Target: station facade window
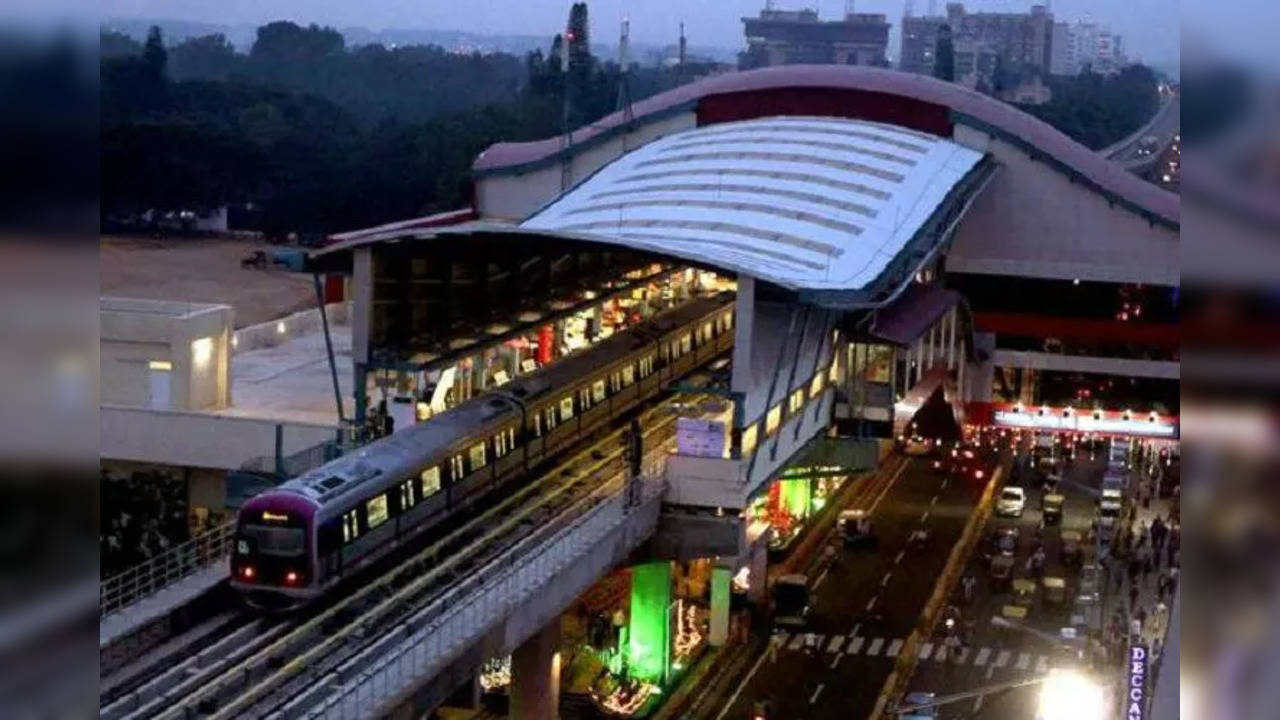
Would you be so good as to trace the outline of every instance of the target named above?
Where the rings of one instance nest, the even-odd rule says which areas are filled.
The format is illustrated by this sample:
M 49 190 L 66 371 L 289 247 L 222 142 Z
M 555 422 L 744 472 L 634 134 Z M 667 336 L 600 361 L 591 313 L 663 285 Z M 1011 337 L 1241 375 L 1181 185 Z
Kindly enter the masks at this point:
M 759 423 L 753 423 L 742 431 L 741 440 L 741 454 L 748 457 L 755 449 L 757 444 Z
M 788 416 L 793 416 L 803 407 L 805 399 L 805 392 L 803 388 L 799 388 L 793 391 L 789 399 Z
M 824 387 L 825 373 L 821 371 L 814 376 L 810 386 L 810 400 L 816 400 L 820 395 Z

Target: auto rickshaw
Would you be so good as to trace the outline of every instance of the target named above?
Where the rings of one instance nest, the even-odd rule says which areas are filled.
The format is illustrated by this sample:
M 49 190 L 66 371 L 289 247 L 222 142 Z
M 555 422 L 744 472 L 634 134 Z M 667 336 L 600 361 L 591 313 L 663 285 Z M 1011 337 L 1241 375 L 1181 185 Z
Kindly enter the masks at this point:
M 1015 558 L 1010 554 L 998 554 L 992 558 L 990 567 L 991 585 L 994 592 L 1001 592 L 1005 590 L 1009 587 L 1015 562 Z
M 1055 524 L 1060 524 L 1062 520 L 1064 496 L 1056 493 L 1045 494 L 1042 501 L 1043 520 L 1046 525 Z
M 1043 581 L 1043 585 L 1045 589 L 1045 598 L 1048 603 L 1055 605 L 1059 605 L 1066 601 L 1066 586 L 1065 581 L 1062 577 L 1052 576 L 1046 576 Z
M 1034 603 L 1034 599 L 1037 583 L 1033 580 L 1025 578 L 1019 578 L 1012 581 L 1012 587 L 1014 599 L 1014 603 L 1023 607 L 1029 607 Z
M 1060 555 L 1062 563 L 1069 566 L 1074 566 L 1079 565 L 1081 558 L 1081 548 L 1082 534 L 1076 531 L 1063 531 L 1061 534 L 1061 550 Z

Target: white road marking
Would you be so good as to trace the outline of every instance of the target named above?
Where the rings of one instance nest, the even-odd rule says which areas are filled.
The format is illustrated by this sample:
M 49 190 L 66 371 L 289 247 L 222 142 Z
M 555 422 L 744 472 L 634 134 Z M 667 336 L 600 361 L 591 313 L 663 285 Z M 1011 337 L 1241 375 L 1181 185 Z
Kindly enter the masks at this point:
M 849 634 L 850 640 L 857 635 L 861 627 L 861 623 L 856 623 L 853 627 Z
M 884 655 L 891 658 L 897 656 L 903 644 L 903 639 L 894 639 L 886 650 Z
M 963 665 L 967 660 L 971 650 L 967 647 L 962 647 L 959 651 L 958 655 L 954 659 L 955 663 Z
M 987 647 L 983 647 L 978 651 L 974 662 L 975 666 L 982 666 L 986 664 L 992 651 Z
M 885 642 L 883 638 L 875 638 L 868 647 L 867 652 L 867 656 L 878 656 L 881 649 Z
M 900 550 L 898 554 L 895 556 L 894 563 L 895 565 L 901 562 L 905 554 L 905 550 Z
M 940 499 L 940 495 L 937 495 L 933 496 L 930 502 L 930 507 L 935 506 L 939 499 Z
M 1047 656 L 1041 655 L 1038 660 L 1036 666 L 1036 672 L 1039 674 L 1046 674 L 1049 670 L 1049 664 Z
M 879 596 L 873 596 L 868 602 L 864 609 L 868 612 L 872 610 Z
M 989 666 L 985 676 L 986 679 L 991 679 L 994 673 L 996 667 L 994 663 Z
M 896 482 L 899 477 L 909 464 L 909 462 L 904 462 L 895 473 L 891 479 L 880 493 L 867 511 L 868 515 L 873 514 L 880 503 L 887 494 L 889 490 Z
M 748 685 L 769 653 L 767 652 L 761 654 L 758 659 L 749 672 L 732 694 L 728 701 L 716 716 L 715 720 L 722 720 L 739 696 L 744 688 Z
M 829 668 L 834 670 L 844 655 L 843 653 L 837 653 L 834 658 Z
M 799 649 L 802 645 L 804 641 L 803 633 L 796 633 L 793 639 L 787 649 L 794 651 Z
M 1019 656 L 1015 666 L 1016 670 L 1025 670 L 1028 668 L 1030 661 L 1030 654 L 1026 652 L 1022 652 Z
M 883 577 L 881 583 L 880 582 L 881 587 L 887 586 L 888 582 L 892 575 L 892 573 L 886 573 Z
M 929 515 L 929 511 L 924 511 L 920 519 L 921 524 L 922 524 L 926 523 Z
M 924 660 L 928 660 L 932 653 L 934 647 L 932 642 L 925 642 L 921 647 L 919 654 L 919 659 Z
M 981 709 L 984 701 L 985 695 L 980 693 L 975 700 L 972 713 L 977 714 Z
M 849 655 L 857 655 L 865 641 L 864 637 L 859 636 L 852 639 L 846 651 Z
M 810 700 L 810 704 L 814 704 L 824 687 L 824 684 L 820 683 L 811 696 Z
M 824 569 L 814 583 L 812 590 L 817 590 L 827 577 L 828 573 L 828 569 Z
M 845 640 L 845 636 L 841 635 L 835 635 L 832 639 L 828 647 L 827 651 L 833 653 L 837 652 Z
M 995 667 L 1002 667 L 1006 666 L 1011 656 L 1011 652 L 1007 650 L 1001 650 L 992 666 Z

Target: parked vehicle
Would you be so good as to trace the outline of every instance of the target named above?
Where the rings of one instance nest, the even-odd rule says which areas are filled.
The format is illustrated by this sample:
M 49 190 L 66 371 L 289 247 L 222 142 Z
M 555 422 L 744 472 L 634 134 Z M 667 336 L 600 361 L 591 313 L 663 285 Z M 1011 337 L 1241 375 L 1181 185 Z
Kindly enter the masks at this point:
M 844 543 L 847 547 L 866 547 L 873 548 L 878 545 L 878 539 L 874 532 L 870 519 L 866 511 L 861 509 L 841 511 L 838 523 Z
M 1007 487 L 1002 490 L 996 506 L 996 514 L 1000 516 L 1009 517 L 1019 517 L 1024 513 L 1026 498 L 1025 491 L 1019 487 Z
M 778 577 L 774 587 L 774 623 L 777 625 L 802 628 L 807 625 L 810 611 L 808 581 L 804 574 L 790 574 Z

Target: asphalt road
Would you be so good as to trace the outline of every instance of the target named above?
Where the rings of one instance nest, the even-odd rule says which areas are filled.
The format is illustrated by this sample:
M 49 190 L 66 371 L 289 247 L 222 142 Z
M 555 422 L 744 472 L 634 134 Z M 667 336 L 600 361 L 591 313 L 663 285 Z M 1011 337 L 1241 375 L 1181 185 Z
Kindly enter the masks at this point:
M 1059 660 L 1059 644 L 1053 640 L 1064 626 L 1070 624 L 1070 600 L 1076 588 L 1077 570 L 1061 563 L 1058 529 L 1073 529 L 1084 534 L 1092 517 L 1105 462 L 1105 452 L 1100 449 L 1095 460 L 1090 461 L 1086 450 L 1065 475 L 1059 489 L 1066 499 L 1062 527 L 1048 526 L 1044 534 L 1047 559 L 1045 576 L 1061 576 L 1067 581 L 1067 601 L 1059 606 L 1047 602 L 1040 588 L 1024 622 L 1029 631 L 997 627 L 990 620 L 1014 601 L 1010 592 L 997 590 L 991 582 L 981 543 L 968 560 L 966 571 L 978 579 L 976 596 L 968 605 L 957 595 L 951 601 L 960 608 L 962 623 L 973 621 L 975 631 L 968 646 L 940 658 L 935 651 L 929 658 L 923 652 L 908 687 L 908 692 L 931 692 L 941 697 L 1043 675 Z M 984 697 L 974 697 L 939 708 L 938 717 L 995 720 L 1028 720 L 1034 717 L 1039 690 L 1032 686 L 998 692 Z M 1028 495 L 1025 513 L 1019 518 L 990 518 L 983 537 L 998 528 L 1012 526 L 1021 530 L 1014 577 L 1029 576 L 1025 563 L 1030 553 L 1035 531 L 1041 519 L 1041 487 L 1026 474 L 1012 474 L 1006 485 L 1023 485 Z
M 802 631 L 777 629 L 772 648 L 754 658 L 744 678 L 731 686 L 711 717 L 727 720 L 746 720 L 758 699 L 773 703 L 772 718 L 791 720 L 860 718 L 869 714 L 902 645 L 914 626 L 982 488 L 936 473 L 925 459 L 913 459 L 906 465 L 873 513 L 873 524 L 880 540 L 878 549 L 841 549 L 833 567 L 810 578 L 812 615 L 808 628 L 818 639 L 815 650 L 807 652 Z M 911 533 L 921 527 L 929 529 L 929 538 L 922 547 L 907 547 Z

